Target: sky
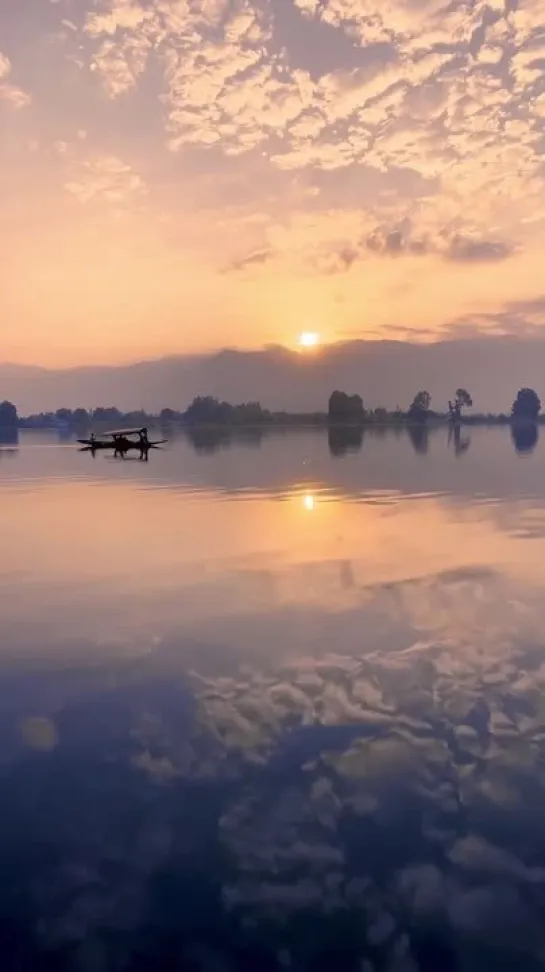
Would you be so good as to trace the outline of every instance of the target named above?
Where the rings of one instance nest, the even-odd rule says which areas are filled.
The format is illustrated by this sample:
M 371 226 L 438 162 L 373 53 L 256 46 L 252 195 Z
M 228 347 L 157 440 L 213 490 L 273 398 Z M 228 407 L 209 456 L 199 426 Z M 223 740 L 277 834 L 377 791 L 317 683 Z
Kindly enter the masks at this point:
M 301 331 L 317 331 L 327 343 L 358 338 L 426 341 L 476 334 L 540 334 L 545 321 L 543 262 L 545 230 L 545 0 L 199 0 L 2 0 L 0 7 L 0 280 L 1 360 L 55 366 L 116 362 L 225 347 L 294 346 Z

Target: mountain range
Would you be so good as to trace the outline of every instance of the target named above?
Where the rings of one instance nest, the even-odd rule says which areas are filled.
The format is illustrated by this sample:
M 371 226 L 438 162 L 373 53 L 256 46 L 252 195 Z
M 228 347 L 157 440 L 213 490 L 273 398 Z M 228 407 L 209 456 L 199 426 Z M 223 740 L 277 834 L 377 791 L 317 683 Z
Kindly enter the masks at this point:
M 533 386 L 545 401 L 545 340 L 509 337 L 478 338 L 422 344 L 394 341 L 356 341 L 323 346 L 319 351 L 299 353 L 275 346 L 258 351 L 224 350 L 209 354 L 166 357 L 127 365 L 74 367 L 61 370 L 14 364 L 0 364 L 0 398 L 14 401 L 21 414 L 76 407 L 116 406 L 124 411 L 141 408 L 154 413 L 167 406 L 182 411 L 195 396 L 209 394 L 233 403 L 258 399 L 265 408 L 298 412 L 326 409 L 329 395 L 336 388 L 361 395 L 366 408 L 408 406 L 419 389 L 429 390 L 434 408 L 443 409 L 457 387 L 467 387 L 478 411 L 508 411 L 519 387 Z

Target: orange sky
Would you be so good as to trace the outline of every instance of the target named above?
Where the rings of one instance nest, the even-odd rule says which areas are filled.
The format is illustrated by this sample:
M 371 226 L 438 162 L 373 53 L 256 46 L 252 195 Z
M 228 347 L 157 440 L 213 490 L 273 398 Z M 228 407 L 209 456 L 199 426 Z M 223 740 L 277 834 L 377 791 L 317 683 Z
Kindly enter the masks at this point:
M 326 341 L 359 336 L 429 340 L 454 333 L 468 315 L 498 313 L 514 299 L 534 306 L 530 324 L 541 326 L 542 256 L 545 239 L 545 196 L 541 166 L 545 96 L 541 26 L 545 20 L 545 0 L 522 0 L 515 11 L 497 0 L 467 4 L 427 0 L 417 6 L 407 0 L 297 0 L 290 6 L 266 0 L 54 0 L 3 4 L 0 15 L 0 200 L 2 215 L 0 311 L 3 360 L 58 365 L 125 360 L 232 345 L 254 347 L 273 342 L 292 344 L 301 330 L 318 330 Z

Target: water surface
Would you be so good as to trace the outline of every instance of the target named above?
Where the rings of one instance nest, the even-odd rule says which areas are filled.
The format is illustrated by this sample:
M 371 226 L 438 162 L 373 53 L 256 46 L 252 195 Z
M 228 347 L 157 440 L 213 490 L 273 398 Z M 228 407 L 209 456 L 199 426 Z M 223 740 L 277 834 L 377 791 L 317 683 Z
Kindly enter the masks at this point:
M 476 430 L 453 438 L 442 429 L 427 435 L 300 432 L 180 436 L 145 462 L 89 456 L 47 434 L 24 434 L 17 449 L 0 450 L 0 725 L 3 741 L 0 784 L 0 938 L 7 969 L 321 969 L 394 970 L 537 969 L 545 963 L 545 703 L 545 452 L 532 434 L 514 443 L 508 429 Z

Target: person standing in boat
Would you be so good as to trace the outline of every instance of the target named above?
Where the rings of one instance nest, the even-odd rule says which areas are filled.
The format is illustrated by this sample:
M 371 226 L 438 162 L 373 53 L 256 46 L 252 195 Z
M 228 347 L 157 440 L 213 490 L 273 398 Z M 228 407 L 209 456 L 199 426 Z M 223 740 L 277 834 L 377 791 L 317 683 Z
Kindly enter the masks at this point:
M 130 443 L 126 437 L 121 433 L 113 436 L 114 445 L 115 447 L 114 456 L 120 455 L 124 460 L 125 455 Z
M 139 432 L 140 458 L 143 460 L 147 460 L 149 457 L 149 446 L 148 431 L 146 427 L 143 427 Z

